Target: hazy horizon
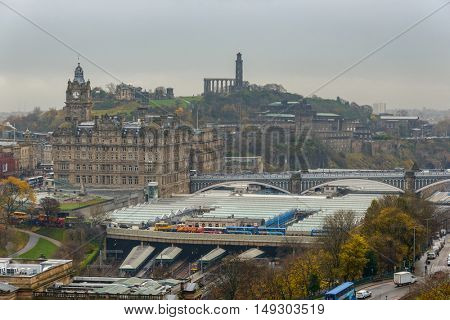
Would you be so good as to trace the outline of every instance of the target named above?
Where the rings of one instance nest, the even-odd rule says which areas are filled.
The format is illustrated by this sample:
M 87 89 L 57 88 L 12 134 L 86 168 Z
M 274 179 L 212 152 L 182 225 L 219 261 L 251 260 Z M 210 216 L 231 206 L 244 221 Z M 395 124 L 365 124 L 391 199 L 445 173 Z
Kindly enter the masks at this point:
M 331 1 L 258 0 L 236 1 L 202 0 L 130 1 L 126 3 L 106 0 L 87 2 L 6 0 L 7 3 L 94 61 L 124 82 L 152 90 L 158 86 L 173 87 L 176 96 L 196 95 L 203 91 L 203 77 L 233 77 L 235 55 L 239 50 L 244 56 L 244 80 L 257 84 L 276 83 L 283 85 L 289 92 L 307 95 L 338 73 L 445 2 L 436 0 L 422 1 L 353 0 Z M 450 5 L 316 94 L 321 97 L 334 99 L 338 96 L 357 103 L 371 105 L 375 102 L 386 102 L 388 109 L 450 109 Z M 42 109 L 63 107 L 67 82 L 73 75 L 78 56 L 0 4 L 0 39 L 2 46 L 0 53 L 0 111 L 28 111 L 38 106 Z M 98 68 L 81 58 L 86 78 L 90 79 L 93 87 L 116 81 Z

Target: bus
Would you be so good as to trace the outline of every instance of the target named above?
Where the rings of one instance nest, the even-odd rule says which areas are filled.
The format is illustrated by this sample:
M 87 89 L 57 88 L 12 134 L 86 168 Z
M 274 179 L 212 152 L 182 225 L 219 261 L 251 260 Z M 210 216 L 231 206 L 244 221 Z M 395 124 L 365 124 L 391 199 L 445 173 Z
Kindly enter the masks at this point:
M 355 287 L 353 282 L 346 282 L 342 284 L 329 291 L 325 294 L 325 300 L 356 300 L 356 294 Z
M 225 230 L 226 233 L 229 234 L 243 234 L 252 235 L 257 233 L 257 227 L 253 227 L 235 226 L 227 226 Z
M 30 177 L 25 179 L 26 182 L 33 188 L 39 188 L 43 186 L 44 180 L 43 176 L 37 176 L 35 177 Z

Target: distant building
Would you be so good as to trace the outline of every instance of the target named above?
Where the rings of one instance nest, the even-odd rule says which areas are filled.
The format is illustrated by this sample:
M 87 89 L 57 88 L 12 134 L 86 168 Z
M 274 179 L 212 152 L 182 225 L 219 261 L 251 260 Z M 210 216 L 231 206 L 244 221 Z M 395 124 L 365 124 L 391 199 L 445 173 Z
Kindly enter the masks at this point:
M 11 154 L 15 160 L 14 170 L 15 174 L 12 175 L 21 177 L 33 175 L 38 167 L 38 163 L 40 160 L 39 143 L 32 141 L 23 141 L 19 142 L 9 141 L 0 141 L 0 153 L 8 154 L 7 158 L 9 158 Z M 10 169 L 11 167 L 11 160 L 8 161 Z
M 151 182 L 157 182 L 161 197 L 167 197 L 174 193 L 187 193 L 189 189 L 189 170 L 194 169 L 205 173 L 217 171 L 221 166 L 223 155 L 223 141 L 219 138 L 214 129 L 196 130 L 180 124 L 176 118 L 171 116 L 146 117 L 146 108 L 139 108 L 141 119 L 131 122 L 124 121 L 119 117 L 102 116 L 92 119 L 89 111 L 79 113 L 90 116 L 80 121 L 78 117 L 72 117 L 73 110 L 81 106 L 91 109 L 90 92 L 85 92 L 76 101 L 69 94 L 65 109 L 67 113 L 66 120 L 52 135 L 52 154 L 54 165 L 55 183 L 64 183 L 78 188 L 82 185 L 91 188 L 126 190 L 142 190 Z M 73 82 L 69 81 L 69 87 L 76 82 L 76 76 Z M 90 86 L 85 89 L 90 91 Z
M 381 114 L 386 113 L 386 103 L 380 102 L 378 102 L 373 104 L 373 113 L 377 115 Z
M 173 99 L 174 97 L 174 89 L 169 87 L 169 88 L 166 89 L 166 98 L 169 99 Z
M 243 62 L 241 53 L 237 53 L 235 64 L 235 78 L 204 78 L 204 95 L 211 94 L 227 94 L 236 91 L 240 91 L 244 87 L 243 74 Z
M 11 176 L 16 176 L 18 171 L 18 160 L 13 156 L 15 155 L 11 152 L 0 152 L 0 178 L 5 178 Z
M 376 122 L 376 130 L 385 132 L 391 135 L 401 137 L 409 137 L 414 135 L 412 129 L 416 128 L 420 128 L 422 123 L 418 116 L 402 116 L 384 115 L 380 115 Z
M 8 258 L 0 258 L 0 300 L 5 293 L 9 293 L 6 298 L 11 299 L 32 299 L 35 292 L 41 292 L 50 286 L 56 283 L 65 284 L 69 282 L 73 271 L 72 264 L 72 260 L 39 259 L 35 260 Z M 5 283 L 6 283 L 14 288 L 6 288 Z
M 160 100 L 165 98 L 166 96 L 166 91 L 164 87 L 156 87 L 153 95 L 152 98 L 156 100 Z
M 117 100 L 126 101 L 130 101 L 134 100 L 135 97 L 134 92 L 134 88 L 133 86 L 122 83 L 116 86 L 116 92 L 115 96 Z
M 71 283 L 49 286 L 45 291 L 35 293 L 33 298 L 40 300 L 112 300 L 164 300 L 176 298 L 178 295 L 182 295 L 184 281 L 173 279 L 146 279 L 133 277 L 129 278 L 93 277 L 85 277 L 75 276 Z

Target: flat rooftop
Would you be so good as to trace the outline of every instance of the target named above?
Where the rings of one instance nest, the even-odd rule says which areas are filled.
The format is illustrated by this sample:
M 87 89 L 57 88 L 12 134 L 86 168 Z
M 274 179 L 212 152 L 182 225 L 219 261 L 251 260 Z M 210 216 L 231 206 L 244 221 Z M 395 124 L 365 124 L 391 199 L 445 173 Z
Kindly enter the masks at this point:
M 419 117 L 417 116 L 380 116 L 380 119 L 383 120 L 393 120 L 402 121 L 415 120 L 419 120 Z
M 68 260 L 46 259 L 48 260 L 40 259 L 35 260 L 12 258 L 0 258 L 0 277 L 31 277 L 46 271 L 54 267 L 68 263 L 72 263 L 72 260 Z
M 173 290 L 178 285 L 183 281 L 172 279 L 160 279 L 160 280 L 136 278 L 137 277 L 127 278 L 93 277 L 74 277 L 72 283 L 56 287 L 50 287 L 48 290 L 65 293 L 78 292 L 78 293 L 82 292 L 100 294 L 115 294 L 138 295 L 146 295 L 159 296 L 167 294 Z

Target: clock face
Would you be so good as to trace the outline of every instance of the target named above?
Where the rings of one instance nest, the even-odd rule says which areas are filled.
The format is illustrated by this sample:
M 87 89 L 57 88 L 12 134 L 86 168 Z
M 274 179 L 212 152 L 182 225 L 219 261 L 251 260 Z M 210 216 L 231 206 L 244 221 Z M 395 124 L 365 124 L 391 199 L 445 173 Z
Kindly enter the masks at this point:
M 76 92 L 73 92 L 72 96 L 73 94 L 73 98 L 77 98 L 81 95 L 80 94 L 78 91 L 74 91 Z

